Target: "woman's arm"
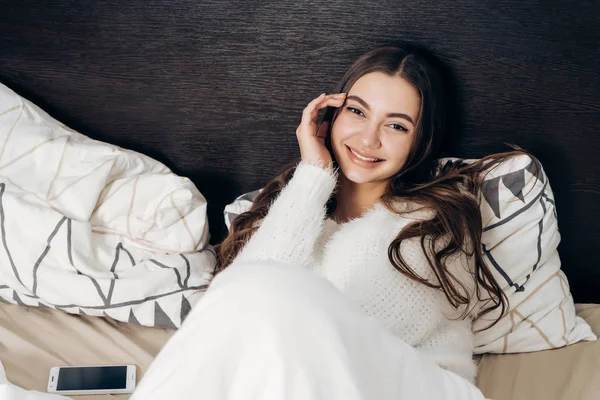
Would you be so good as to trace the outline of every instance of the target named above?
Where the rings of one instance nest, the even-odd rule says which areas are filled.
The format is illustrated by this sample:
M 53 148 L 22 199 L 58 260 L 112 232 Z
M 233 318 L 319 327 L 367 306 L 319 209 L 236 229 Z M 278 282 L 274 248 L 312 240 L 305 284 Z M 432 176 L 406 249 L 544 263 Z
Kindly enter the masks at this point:
M 296 131 L 302 160 L 296 169 L 294 175 L 270 207 L 268 213 L 257 230 L 233 262 L 246 260 L 271 259 L 285 263 L 306 266 L 310 264 L 315 243 L 321 231 L 326 210 L 325 206 L 337 183 L 337 172 L 332 169 L 332 157 L 324 142 L 328 131 L 328 123 L 322 123 L 318 130 L 316 122 L 319 110 L 326 107 L 339 107 L 344 103 L 346 94 L 327 95 L 323 93 L 308 104 L 303 111 L 301 122 Z
M 326 211 L 325 206 L 336 185 L 337 179 L 337 172 L 330 167 L 326 168 L 312 164 L 306 161 L 301 161 L 297 167 L 292 178 L 271 205 L 267 215 L 262 221 L 260 226 L 233 262 L 261 259 L 271 259 L 291 264 L 306 266 L 310 263 L 316 241 L 321 231 Z

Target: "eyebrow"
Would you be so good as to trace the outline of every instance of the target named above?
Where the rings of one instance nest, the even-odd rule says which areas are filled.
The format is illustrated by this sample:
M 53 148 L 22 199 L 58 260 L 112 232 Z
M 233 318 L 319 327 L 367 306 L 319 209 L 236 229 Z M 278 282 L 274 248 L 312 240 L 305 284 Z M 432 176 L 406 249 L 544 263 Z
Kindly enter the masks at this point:
M 370 107 L 366 101 L 365 101 L 361 98 L 355 95 L 349 95 L 348 97 L 347 95 L 347 100 L 354 100 L 361 104 L 363 106 L 368 110 L 370 110 Z M 412 123 L 413 125 L 415 124 L 413 120 L 409 115 L 402 113 L 390 113 L 386 115 L 388 116 L 386 117 L 397 117 L 405 119 Z

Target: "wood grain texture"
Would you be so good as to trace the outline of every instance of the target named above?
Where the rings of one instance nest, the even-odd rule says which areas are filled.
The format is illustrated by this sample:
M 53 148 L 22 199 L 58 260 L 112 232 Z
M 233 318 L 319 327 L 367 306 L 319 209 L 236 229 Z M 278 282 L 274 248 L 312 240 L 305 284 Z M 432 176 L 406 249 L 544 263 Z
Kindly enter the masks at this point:
M 455 129 L 447 143 L 446 154 L 475 158 L 504 149 L 503 142 L 516 143 L 536 154 L 543 163 L 555 191 L 563 240 L 559 250 L 577 302 L 599 302 L 600 254 L 596 250 L 600 243 L 600 141 L 597 130 L 600 123 L 599 34 L 600 2 L 574 1 L 467 0 L 462 2 L 422 0 L 367 2 L 353 0 L 313 1 L 181 1 L 152 0 L 111 1 L 3 0 L 0 6 L 0 81 L 42 107 L 56 118 L 91 137 L 140 151 L 160 160 L 180 174 L 191 177 L 208 200 L 212 242 L 219 242 L 225 232 L 221 210 L 236 196 L 264 185 L 282 166 L 299 155 L 294 133 L 305 103 L 323 91 L 330 91 L 357 55 L 380 45 L 408 41 L 426 46 L 447 65 L 456 106 Z

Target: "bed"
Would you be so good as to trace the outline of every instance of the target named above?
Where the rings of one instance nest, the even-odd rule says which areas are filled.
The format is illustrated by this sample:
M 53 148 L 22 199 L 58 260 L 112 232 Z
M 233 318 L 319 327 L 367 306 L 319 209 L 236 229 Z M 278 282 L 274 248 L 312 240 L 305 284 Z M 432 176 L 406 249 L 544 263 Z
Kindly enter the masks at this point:
M 359 55 L 375 47 L 406 41 L 427 47 L 447 65 L 448 86 L 455 109 L 443 155 L 474 158 L 506 149 L 504 143 L 515 143 L 533 153 L 540 160 L 553 185 L 561 234 L 560 255 L 579 316 L 588 322 L 595 333 L 600 332 L 599 241 L 600 164 L 596 161 L 600 148 L 596 130 L 600 123 L 598 69 L 599 63 L 597 17 L 600 7 L 597 3 L 554 1 L 544 4 L 511 0 L 502 2 L 484 1 L 445 2 L 419 1 L 368 3 L 355 1 L 307 2 L 253 1 L 246 2 L 86 1 L 79 2 L 6 0 L 0 14 L 0 82 L 35 103 L 59 121 L 96 140 L 140 152 L 167 165 L 176 174 L 190 178 L 206 200 L 211 245 L 218 244 L 227 232 L 222 210 L 238 196 L 261 187 L 299 153 L 294 133 L 305 103 L 323 91 L 330 91 L 351 62 Z M 76 364 L 134 363 L 141 376 L 174 329 L 150 327 L 88 315 L 73 315 L 52 309 L 0 303 L 0 356 L 10 381 L 23 388 L 44 391 L 50 366 Z M 598 342 L 585 342 L 554 350 L 527 353 L 484 355 L 479 361 L 478 385 L 490 399 L 600 399 L 600 348 Z
M 21 387 L 41 391 L 46 391 L 48 370 L 55 365 L 80 365 L 133 364 L 138 367 L 138 373 L 143 375 L 153 359 L 174 331 L 169 329 L 145 327 L 101 318 L 66 314 L 61 311 L 3 304 L 0 310 L 0 335 L 2 342 L 0 353 L 10 381 Z M 597 399 L 600 392 L 599 363 L 600 342 L 579 344 L 556 350 L 522 354 L 485 355 L 479 362 L 478 385 L 489 399 L 567 399 L 590 400 Z M 588 321 L 596 332 L 600 330 L 600 307 L 594 304 L 578 305 L 578 314 Z M 128 395 L 91 395 L 77 397 L 83 400 L 126 399 Z

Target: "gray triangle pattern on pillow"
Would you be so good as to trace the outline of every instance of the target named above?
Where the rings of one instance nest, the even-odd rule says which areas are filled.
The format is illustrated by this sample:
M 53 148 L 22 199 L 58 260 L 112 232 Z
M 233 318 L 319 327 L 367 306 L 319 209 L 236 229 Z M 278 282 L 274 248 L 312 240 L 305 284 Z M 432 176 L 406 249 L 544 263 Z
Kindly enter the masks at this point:
M 184 295 L 182 295 L 181 305 L 180 320 L 182 324 L 183 322 L 191 310 L 192 309 L 191 305 Z
M 510 221 L 527 210 L 539 201 L 544 213 L 547 211 L 544 203 L 544 197 L 549 200 L 549 196 L 545 193 L 547 188 L 547 183 L 542 170 L 541 165 L 535 158 L 529 158 L 529 163 L 522 168 L 490 179 L 485 179 L 482 183 L 481 194 L 488 204 L 499 221 L 484 228 L 485 233 Z M 485 243 L 482 244 L 482 250 L 492 265 L 510 287 L 514 288 L 514 292 L 524 292 L 526 283 L 528 282 L 532 272 L 536 270 L 541 259 L 542 253 L 541 241 L 544 230 L 543 219 L 538 222 L 539 230 L 537 238 L 536 254 L 537 260 L 531 268 L 531 272 L 525 277 L 525 281 L 520 284 L 514 281 L 510 276 L 494 257 L 491 251 L 487 248 Z M 501 204 L 512 201 L 512 199 L 500 196 L 500 181 L 509 190 L 511 194 L 524 205 L 517 210 L 512 210 L 510 215 L 501 215 Z M 532 199 L 527 204 L 523 191 L 528 182 L 526 175 L 526 171 L 537 181 L 543 183 L 540 192 Z M 554 212 L 556 216 L 556 210 Z
M 528 165 L 519 170 L 510 172 L 504 175 L 489 179 L 485 179 L 482 183 L 481 192 L 484 198 L 495 214 L 496 218 L 501 219 L 500 210 L 500 201 L 499 186 L 500 182 L 511 191 L 512 194 L 522 202 L 525 203 L 523 191 L 526 184 L 525 170 L 527 171 L 538 180 L 542 183 L 546 183 L 544 177 L 541 171 L 541 167 L 538 162 L 532 159 Z
M 135 315 L 132 309 L 130 309 L 128 321 L 130 323 L 140 324 Z
M 169 317 L 163 310 L 160 306 L 158 302 L 154 301 L 154 326 L 159 327 L 173 329 L 177 329 L 177 327 Z

